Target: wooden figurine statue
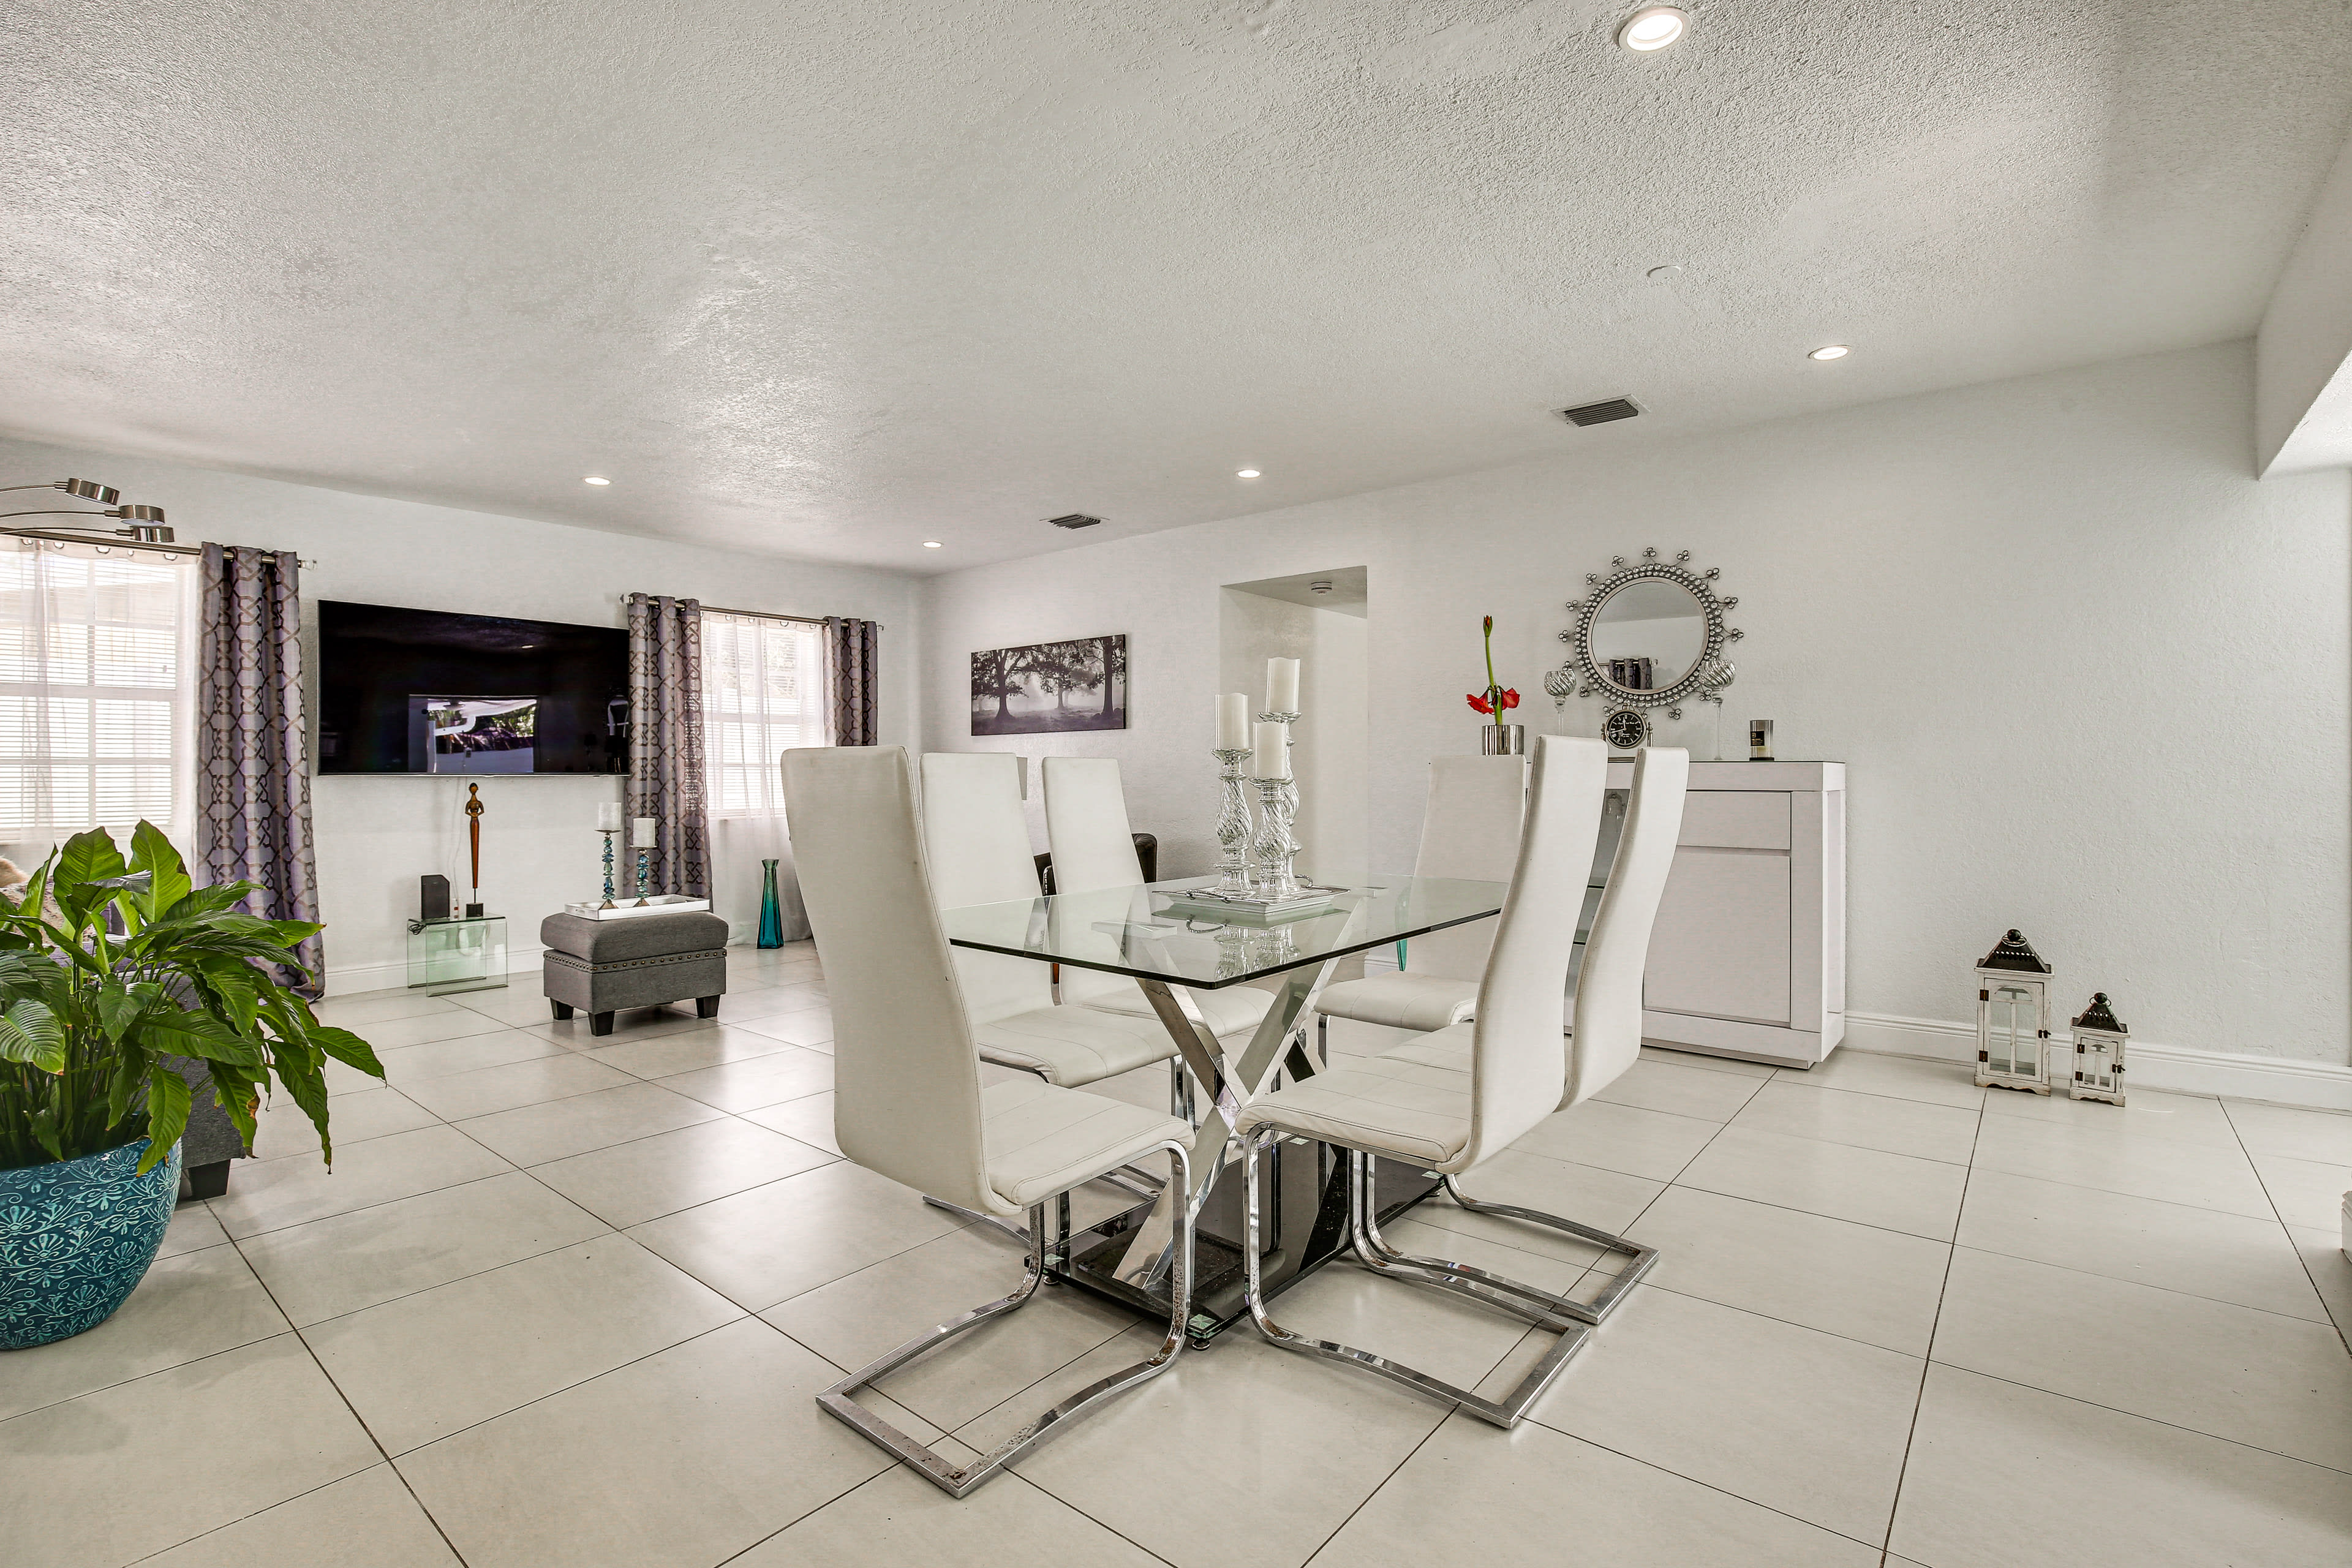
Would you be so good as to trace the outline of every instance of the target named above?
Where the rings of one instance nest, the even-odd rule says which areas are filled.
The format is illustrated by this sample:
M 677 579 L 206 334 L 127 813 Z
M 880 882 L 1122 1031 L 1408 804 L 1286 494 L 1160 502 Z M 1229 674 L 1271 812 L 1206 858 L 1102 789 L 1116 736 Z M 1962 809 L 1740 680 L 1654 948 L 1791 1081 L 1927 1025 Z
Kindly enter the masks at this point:
M 466 911 L 467 918 L 480 918 L 484 912 L 479 895 L 479 876 L 481 820 L 486 809 L 478 795 L 478 784 L 468 783 L 468 798 L 463 811 L 467 817 L 471 861 L 471 887 L 472 896 Z

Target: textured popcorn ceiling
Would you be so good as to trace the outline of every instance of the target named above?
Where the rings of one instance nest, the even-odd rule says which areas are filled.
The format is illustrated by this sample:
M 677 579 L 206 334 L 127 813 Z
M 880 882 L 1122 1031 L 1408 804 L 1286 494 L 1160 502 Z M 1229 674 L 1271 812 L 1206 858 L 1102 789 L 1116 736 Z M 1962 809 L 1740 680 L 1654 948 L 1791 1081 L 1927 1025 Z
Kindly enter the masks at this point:
M 12 0 L 0 21 L 0 426 L 24 435 L 467 507 L 783 553 L 937 571 L 1472 468 L 2249 333 L 2352 110 L 2352 22 L 2342 1 L 1692 0 L 1693 33 L 1664 54 L 1634 57 L 1608 43 L 1630 3 L 930 0 L 927 3 Z M 1577 432 L 1549 411 L 1626 392 L 1650 410 L 1642 419 Z M 1075 510 L 1108 520 L 1073 536 L 1040 520 Z M 1838 365 L 1803 358 L 1830 341 L 1856 345 Z

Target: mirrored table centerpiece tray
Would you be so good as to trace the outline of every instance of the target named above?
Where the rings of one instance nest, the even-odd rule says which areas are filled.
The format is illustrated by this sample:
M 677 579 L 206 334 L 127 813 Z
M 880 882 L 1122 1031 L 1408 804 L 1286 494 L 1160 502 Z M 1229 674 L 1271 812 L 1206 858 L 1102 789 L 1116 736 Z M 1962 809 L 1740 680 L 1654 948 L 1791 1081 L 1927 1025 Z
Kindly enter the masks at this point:
M 1231 894 L 1207 888 L 1186 889 L 1166 895 L 1168 912 L 1242 923 L 1273 924 L 1327 913 L 1333 908 L 1336 897 L 1351 889 L 1303 884 L 1296 893 L 1276 899 L 1260 893 Z
M 635 899 L 617 900 L 612 908 L 602 908 L 594 901 L 572 902 L 564 905 L 564 913 L 591 921 L 610 921 L 656 915 L 709 911 L 711 907 L 709 899 L 680 895 L 649 895 L 642 905 Z

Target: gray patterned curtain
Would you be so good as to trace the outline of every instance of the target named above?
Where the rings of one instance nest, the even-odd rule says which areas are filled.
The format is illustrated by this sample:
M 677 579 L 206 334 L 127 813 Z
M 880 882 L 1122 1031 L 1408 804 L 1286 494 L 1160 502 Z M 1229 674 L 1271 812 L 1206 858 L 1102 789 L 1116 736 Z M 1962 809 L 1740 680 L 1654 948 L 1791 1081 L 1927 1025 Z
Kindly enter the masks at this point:
M 701 609 L 698 600 L 632 594 L 626 602 L 630 639 L 631 753 L 628 815 L 656 818 L 658 844 L 648 863 L 653 890 L 706 898 L 709 891 L 702 675 Z M 634 876 L 634 855 L 626 868 Z
M 244 879 L 260 886 L 246 906 L 262 918 L 318 920 L 299 633 L 299 561 L 295 554 L 207 543 L 203 546 L 196 689 L 195 860 L 213 884 Z M 313 997 L 323 993 L 322 943 L 314 936 L 297 951 L 310 976 L 297 987 Z
M 877 742 L 877 704 L 878 625 L 871 620 L 830 616 L 824 620 L 829 676 L 829 728 L 833 745 L 872 745 Z

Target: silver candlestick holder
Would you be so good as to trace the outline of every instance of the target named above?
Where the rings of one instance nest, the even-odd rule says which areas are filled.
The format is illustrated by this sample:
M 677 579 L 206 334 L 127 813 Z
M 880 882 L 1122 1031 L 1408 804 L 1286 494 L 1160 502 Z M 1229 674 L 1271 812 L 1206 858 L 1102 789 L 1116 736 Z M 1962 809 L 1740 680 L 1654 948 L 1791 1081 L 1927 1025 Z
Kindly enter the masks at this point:
M 603 900 L 599 909 L 612 909 L 616 907 L 614 900 L 614 882 L 615 860 L 614 839 L 619 829 L 598 829 L 604 839 L 602 857 L 603 866 Z
M 1299 849 L 1292 836 L 1295 792 L 1295 781 L 1280 779 L 1255 779 L 1260 799 L 1259 824 L 1252 844 L 1252 858 L 1255 864 L 1255 893 L 1262 900 L 1277 900 L 1297 898 L 1302 891 L 1292 865 Z
M 649 847 L 640 847 L 636 848 L 636 866 L 635 876 L 638 897 L 634 907 L 647 907 L 649 903 L 649 866 L 651 851 Z
M 1222 808 L 1215 833 L 1221 850 L 1220 877 L 1216 890 L 1224 895 L 1245 896 L 1252 890 L 1247 852 L 1252 827 L 1240 763 L 1252 754 L 1245 749 L 1216 749 L 1212 752 L 1221 765 Z
M 1286 778 L 1280 781 L 1286 807 L 1286 830 L 1289 852 L 1294 857 L 1303 848 L 1295 837 L 1295 823 L 1301 799 L 1297 783 L 1297 773 L 1292 755 L 1294 742 L 1293 727 L 1301 713 L 1295 711 L 1263 711 L 1256 715 L 1256 723 L 1280 723 L 1284 729 L 1285 767 Z

